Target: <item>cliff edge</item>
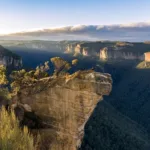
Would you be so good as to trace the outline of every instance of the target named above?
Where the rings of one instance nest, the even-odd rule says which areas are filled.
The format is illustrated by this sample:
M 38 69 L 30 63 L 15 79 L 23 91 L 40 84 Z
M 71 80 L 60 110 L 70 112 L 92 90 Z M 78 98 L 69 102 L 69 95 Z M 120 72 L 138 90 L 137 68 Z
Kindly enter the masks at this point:
M 111 92 L 112 86 L 112 80 L 110 75 L 91 71 L 90 72 L 86 71 L 81 71 L 67 77 L 56 77 L 58 78 L 51 77 L 45 78 L 37 81 L 33 84 L 23 86 L 18 95 L 13 98 L 13 102 L 19 106 L 23 107 L 25 111 L 33 111 L 38 116 L 42 119 L 43 123 L 47 125 L 49 129 L 43 130 L 45 136 L 48 135 L 46 138 L 49 142 L 49 148 L 53 150 L 75 150 L 80 146 L 84 133 L 84 128 L 85 124 L 89 118 L 97 104 L 102 99 L 103 95 L 107 95 Z

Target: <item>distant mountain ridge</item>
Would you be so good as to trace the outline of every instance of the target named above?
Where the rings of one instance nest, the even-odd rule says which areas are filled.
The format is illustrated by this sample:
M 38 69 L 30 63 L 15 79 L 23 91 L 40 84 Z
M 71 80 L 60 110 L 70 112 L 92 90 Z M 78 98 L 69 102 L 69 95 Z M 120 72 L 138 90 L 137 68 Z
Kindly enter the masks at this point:
M 143 54 L 150 51 L 150 44 L 146 42 L 130 42 L 110 41 L 91 41 L 93 42 L 87 41 L 48 41 L 33 40 L 29 41 L 0 41 L 0 44 L 9 48 L 10 47 L 34 49 L 35 50 L 42 50 L 50 52 L 59 52 L 69 54 L 71 54 L 75 56 L 87 56 L 91 57 L 91 56 L 101 60 L 119 60 L 117 59 L 124 60 L 144 60 L 144 58 Z

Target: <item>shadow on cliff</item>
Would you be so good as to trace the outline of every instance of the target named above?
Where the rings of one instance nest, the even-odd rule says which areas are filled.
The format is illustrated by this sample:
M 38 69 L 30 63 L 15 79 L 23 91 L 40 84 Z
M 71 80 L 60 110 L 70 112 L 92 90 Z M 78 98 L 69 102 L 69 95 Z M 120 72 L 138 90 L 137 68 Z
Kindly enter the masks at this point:
M 150 106 L 150 99 L 149 101 L 150 93 L 150 82 L 149 77 L 150 73 L 150 69 L 132 69 L 132 70 L 126 73 L 123 78 L 119 83 L 119 84 L 113 87 L 113 90 L 109 97 L 107 97 L 104 99 L 108 102 L 120 112 L 126 116 L 127 116 L 133 120 L 134 120 L 143 126 L 147 129 L 149 134 L 150 134 L 150 116 L 149 112 Z
M 80 150 L 147 150 L 147 148 L 150 148 L 148 144 L 148 139 L 146 135 L 146 133 L 142 127 L 137 124 L 126 117 L 125 117 L 114 109 L 111 105 L 104 101 L 100 101 L 97 106 L 87 123 L 85 127 L 85 133 L 82 144 Z

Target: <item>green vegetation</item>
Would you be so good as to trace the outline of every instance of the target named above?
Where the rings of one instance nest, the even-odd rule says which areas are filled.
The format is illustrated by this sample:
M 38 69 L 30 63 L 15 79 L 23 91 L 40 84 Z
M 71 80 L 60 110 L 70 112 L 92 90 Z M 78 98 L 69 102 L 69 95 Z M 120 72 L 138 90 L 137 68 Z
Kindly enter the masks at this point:
M 11 94 L 9 90 L 7 89 L 9 88 L 0 88 L 0 97 L 6 100 L 10 100 L 11 98 Z
M 16 117 L 13 111 L 9 112 L 3 107 L 2 108 L 0 107 L 0 150 L 29 150 L 27 149 L 35 150 L 36 148 L 34 145 L 33 136 L 29 134 L 27 127 L 24 127 L 23 130 L 19 127 L 19 122 Z M 8 89 L 6 85 L 9 84 L 6 73 L 6 67 L 5 67 L 1 65 L 0 68 L 0 87 L 1 85 L 0 92 L 0 103 L 1 105 L 5 105 L 9 104 L 8 101 L 9 100 L 11 99 L 12 95 L 12 94 Z M 19 80 L 25 74 L 25 70 L 20 70 L 22 71 L 18 71 L 18 76 L 16 76 L 16 79 Z M 15 78 L 17 71 L 13 73 Z M 16 88 L 18 88 L 17 85 Z M 17 78 L 18 77 L 20 78 Z
M 10 91 L 6 88 L 1 88 L 0 92 L 2 96 L 2 92 L 5 98 L 6 96 L 8 100 L 9 99 L 13 96 L 17 94 L 20 90 L 22 88 L 32 85 L 37 82 L 37 81 L 47 77 L 67 77 L 68 74 L 69 76 L 69 70 L 72 69 L 72 73 L 74 72 L 72 68 L 78 64 L 78 59 L 75 59 L 70 62 L 72 63 L 70 63 L 59 57 L 54 57 L 50 59 L 51 61 L 52 62 L 47 61 L 42 65 L 36 67 L 36 69 L 34 69 L 27 71 L 24 69 L 19 70 L 15 71 L 12 71 L 9 76 L 10 77 L 6 76 L 6 69 L 4 66 L 0 66 L 0 79 L 1 77 L 0 85 L 6 85 L 6 84 L 10 85 Z M 50 69 L 49 63 L 53 64 L 53 67 Z M 51 71 L 52 74 L 49 74 L 49 70 L 50 72 Z M 9 83 L 8 81 L 7 77 L 8 79 L 9 77 Z
M 14 71 L 11 75 L 11 76 L 13 80 L 12 84 L 11 82 L 9 83 L 7 77 L 8 79 L 7 72 L 6 67 L 5 67 L 1 65 L 0 68 L 0 84 L 1 88 L 0 89 L 0 150 L 26 150 L 30 149 L 32 150 L 36 150 L 36 146 L 34 146 L 34 139 L 32 135 L 30 135 L 28 130 L 27 127 L 23 127 L 23 131 L 20 127 L 19 122 L 16 117 L 12 109 L 12 112 L 5 110 L 4 105 L 5 107 L 10 104 L 9 100 L 11 100 L 12 96 L 16 94 L 19 90 L 21 85 L 24 80 L 28 81 L 25 76 L 27 72 L 23 69 L 19 71 Z M 11 83 L 12 90 L 11 92 L 8 88 L 8 87 Z
M 45 62 L 44 65 L 38 66 L 37 66 L 35 70 L 31 70 L 27 72 L 25 69 L 20 70 L 18 71 L 14 71 L 10 74 L 11 82 L 12 83 L 10 83 L 13 95 L 17 94 L 21 88 L 22 87 L 27 85 L 27 86 L 29 85 L 42 78 L 48 77 L 49 76 L 47 71 L 49 70 L 49 66 L 48 63 L 50 62 Z
M 117 111 L 108 103 L 105 100 L 100 102 L 94 111 L 94 112 L 88 121 L 85 127 L 85 133 L 83 141 L 81 150 L 132 150 L 150 150 L 145 148 L 149 145 L 148 137 L 147 136 L 145 132 L 139 128 L 138 124 L 137 124 L 128 118 L 124 116 Z
M 13 111 L 10 113 L 7 112 L 3 106 L 0 112 L 0 149 L 3 150 L 36 150 L 36 146 L 34 144 L 34 139 L 32 135 L 29 132 L 27 127 L 24 127 L 23 130 L 19 127 L 19 123 Z

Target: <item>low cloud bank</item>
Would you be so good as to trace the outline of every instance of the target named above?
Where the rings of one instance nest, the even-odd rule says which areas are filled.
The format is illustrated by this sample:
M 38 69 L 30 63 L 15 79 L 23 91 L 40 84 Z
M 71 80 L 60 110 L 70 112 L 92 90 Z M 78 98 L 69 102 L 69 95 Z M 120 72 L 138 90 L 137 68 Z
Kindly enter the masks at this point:
M 86 25 L 70 26 L 66 27 L 56 28 L 45 29 L 27 32 L 23 32 L 15 33 L 3 36 L 0 37 L 0 39 L 21 39 L 32 40 L 36 39 L 41 40 L 113 40 L 132 41 L 146 41 L 150 40 L 150 23 L 136 23 L 134 24 L 130 24 L 110 25 Z

